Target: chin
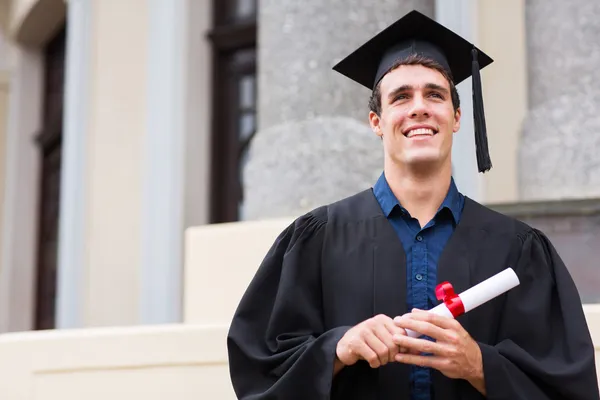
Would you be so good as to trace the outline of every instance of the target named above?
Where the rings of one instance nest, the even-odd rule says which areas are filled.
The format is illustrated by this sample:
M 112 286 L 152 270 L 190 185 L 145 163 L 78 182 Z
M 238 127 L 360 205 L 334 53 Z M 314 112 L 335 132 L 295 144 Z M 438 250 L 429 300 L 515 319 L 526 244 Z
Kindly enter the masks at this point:
M 433 165 L 441 163 L 442 158 L 438 151 L 424 151 L 422 152 L 416 152 L 412 154 L 404 154 L 403 158 L 403 164 L 412 165 Z

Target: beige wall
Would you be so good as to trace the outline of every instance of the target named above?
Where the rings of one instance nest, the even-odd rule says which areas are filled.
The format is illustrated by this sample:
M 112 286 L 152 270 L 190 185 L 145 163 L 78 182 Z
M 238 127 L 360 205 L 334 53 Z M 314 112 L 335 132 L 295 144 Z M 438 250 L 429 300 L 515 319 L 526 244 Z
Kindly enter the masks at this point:
M 242 295 L 265 255 L 278 235 L 291 223 L 292 219 L 275 219 L 270 220 L 210 225 L 188 229 L 186 234 L 184 308 L 184 322 L 195 323 L 228 325 Z M 235 251 L 230 247 L 235 243 Z
M 149 42 L 151 35 L 149 2 L 145 0 L 133 0 L 126 2 L 94 0 L 93 15 L 93 38 L 88 159 L 87 217 L 87 299 L 85 326 L 127 325 L 139 323 L 142 270 L 143 234 L 142 218 L 145 205 L 143 181 L 149 163 L 144 157 L 148 154 L 147 121 L 150 108 L 148 97 L 148 77 Z M 210 171 L 210 49 L 204 36 L 211 23 L 209 2 L 184 1 L 186 10 L 184 56 L 185 108 L 184 112 L 185 158 L 184 193 L 182 197 L 185 227 L 208 223 L 208 190 Z
M 493 164 L 492 170 L 483 176 L 484 186 L 484 201 L 488 203 L 510 202 L 518 200 L 518 149 L 521 126 L 527 110 L 527 94 L 524 13 L 524 0 L 487 0 L 478 2 L 479 12 L 479 45 L 496 61 L 482 71 L 485 110 L 489 139 L 490 153 Z
M 93 13 L 91 95 L 89 107 L 90 119 L 88 142 L 87 233 L 86 297 L 85 326 L 126 325 L 138 322 L 138 311 L 141 240 L 142 161 L 146 116 L 148 9 L 146 0 L 113 1 L 93 0 Z

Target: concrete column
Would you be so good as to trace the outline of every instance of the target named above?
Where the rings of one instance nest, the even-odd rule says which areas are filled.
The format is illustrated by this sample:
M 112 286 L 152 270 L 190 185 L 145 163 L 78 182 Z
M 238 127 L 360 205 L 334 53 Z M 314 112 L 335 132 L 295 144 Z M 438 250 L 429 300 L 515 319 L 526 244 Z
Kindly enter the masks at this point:
M 203 36 L 210 27 L 211 6 L 209 2 L 199 2 L 195 0 L 175 0 L 167 2 L 160 0 L 150 0 L 148 50 L 147 133 L 145 139 L 142 218 L 140 309 L 141 323 L 150 324 L 178 322 L 182 321 L 184 231 L 187 227 L 205 224 L 208 220 L 208 198 L 210 158 L 210 124 L 208 99 L 210 99 L 210 49 Z
M 567 2 L 560 0 L 526 0 L 526 22 L 529 92 L 528 112 L 524 125 L 520 149 L 520 192 L 523 199 L 550 199 L 600 196 L 600 159 L 598 155 L 600 148 L 600 114 L 600 69 L 600 2 L 593 0 L 576 0 Z
M 518 173 L 519 155 L 519 145 L 524 119 L 527 113 L 527 74 L 525 26 L 525 0 L 490 0 L 482 1 L 472 0 L 478 10 L 477 22 L 478 28 L 477 43 L 495 60 L 493 64 L 483 69 L 482 74 L 484 103 L 489 145 L 493 168 L 485 174 L 479 174 L 483 181 L 484 194 L 481 200 L 487 204 L 494 204 L 518 201 L 519 191 Z M 462 128 L 458 136 L 463 136 Z
M 457 86 L 460 98 L 462 116 L 460 134 L 454 135 L 452 153 L 453 175 L 458 188 L 464 194 L 477 201 L 482 201 L 483 187 L 477 168 L 475 144 L 472 96 L 472 79 L 468 78 Z M 471 0 L 435 0 L 435 15 L 437 21 L 466 39 L 478 45 L 478 10 L 477 3 Z
M 93 0 L 93 21 L 94 39 L 91 48 L 95 62 L 91 80 L 88 177 L 87 194 L 87 220 L 85 306 L 85 326 L 152 324 L 178 322 L 182 320 L 184 229 L 189 226 L 208 222 L 209 132 L 210 65 L 210 50 L 204 42 L 204 35 L 210 24 L 210 3 L 193 0 L 131 0 L 126 2 Z
M 183 239 L 184 213 L 184 108 L 185 104 L 183 83 L 185 62 L 186 0 L 174 0 L 167 2 L 160 0 L 149 0 L 149 8 L 147 122 L 147 128 L 144 161 L 142 237 L 141 292 L 140 304 L 141 324 L 177 322 L 181 321 Z
M 72 328 L 84 326 L 85 279 L 86 203 L 86 181 L 87 162 L 89 149 L 87 145 L 89 120 L 89 100 L 91 65 L 91 36 L 92 0 L 70 0 L 68 4 L 67 27 L 67 40 L 65 86 L 65 100 L 60 197 L 58 266 L 57 283 L 57 328 Z
M 332 66 L 372 36 L 414 8 L 433 17 L 434 0 L 383 0 L 377 2 L 377 7 L 365 7 L 363 0 L 339 1 L 308 0 L 300 2 L 293 0 L 263 0 L 259 8 L 259 103 L 259 129 L 252 143 L 244 172 L 244 214 L 246 219 L 294 215 L 365 189 L 374 184 L 383 167 L 383 152 L 379 138 L 368 127 L 368 101 L 370 92 L 333 71 Z
M 149 3 L 144 0 L 116 1 L 93 0 L 93 15 L 91 23 L 93 38 L 91 48 L 94 67 L 90 79 L 90 124 L 87 138 L 89 154 L 86 175 L 86 226 L 85 326 L 95 326 L 133 325 L 140 322 L 140 286 L 142 254 L 143 182 L 144 148 L 148 123 L 147 116 L 149 29 Z

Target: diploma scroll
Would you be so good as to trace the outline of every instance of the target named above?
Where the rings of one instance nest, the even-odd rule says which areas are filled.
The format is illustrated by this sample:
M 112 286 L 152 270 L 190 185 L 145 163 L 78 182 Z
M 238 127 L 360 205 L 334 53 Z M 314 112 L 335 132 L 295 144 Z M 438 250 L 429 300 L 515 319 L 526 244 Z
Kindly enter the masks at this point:
M 458 295 L 455 294 L 451 284 L 447 282 L 441 283 L 436 290 L 436 294 L 439 300 L 444 302 L 428 311 L 432 313 L 450 318 L 455 318 L 462 314 L 470 311 L 515 287 L 519 285 L 519 280 L 516 274 L 512 268 L 507 269 L 495 275 L 463 292 Z M 422 334 L 407 329 L 407 335 L 411 337 L 418 337 Z

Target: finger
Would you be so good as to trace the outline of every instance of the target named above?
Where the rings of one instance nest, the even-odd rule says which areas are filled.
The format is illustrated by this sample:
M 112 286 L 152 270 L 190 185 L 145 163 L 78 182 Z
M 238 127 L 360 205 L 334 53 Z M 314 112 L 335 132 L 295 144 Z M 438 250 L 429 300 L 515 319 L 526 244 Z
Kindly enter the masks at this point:
M 387 364 L 389 360 L 389 353 L 388 348 L 376 335 L 376 334 L 371 331 L 367 331 L 364 335 L 364 341 L 369 347 L 376 355 L 379 361 L 379 365 L 378 366 Z
M 366 342 L 362 340 L 358 340 L 353 346 L 352 351 L 361 359 L 365 360 L 372 368 L 376 368 L 380 366 L 380 362 L 378 357 L 376 353 L 370 347 Z
M 395 361 L 406 364 L 414 365 L 422 367 L 426 367 L 433 368 L 442 372 L 446 372 L 450 365 L 449 361 L 446 359 L 441 357 L 427 356 L 416 355 L 406 354 L 396 354 Z
M 409 329 L 415 331 L 419 333 L 433 338 L 440 341 L 448 341 L 449 336 L 446 330 L 426 321 L 416 319 L 412 317 L 403 317 L 395 320 L 396 325 L 405 329 Z
M 394 336 L 394 342 L 399 346 L 406 347 L 413 353 L 429 353 L 434 354 L 438 356 L 448 357 L 453 356 L 455 352 L 453 347 L 446 344 L 433 342 L 429 340 L 423 339 L 414 338 L 407 336 Z
M 405 329 L 400 327 L 390 318 L 390 320 L 384 322 L 385 325 L 388 330 L 392 335 L 392 336 L 396 334 L 405 335 L 406 333 Z M 395 318 L 399 318 L 401 317 L 397 317 Z
M 403 327 L 398 326 L 397 321 L 401 318 L 410 318 L 410 313 L 406 313 L 401 316 L 397 316 L 392 320 L 393 326 L 394 327 L 390 329 L 394 332 L 394 335 L 398 334 L 403 335 L 407 335 L 407 333 L 406 329 L 402 328 Z M 411 350 L 403 347 L 401 347 L 400 350 L 401 353 L 409 352 Z
M 386 363 L 394 360 L 395 355 L 399 352 L 399 347 L 394 343 L 393 338 L 393 334 L 389 330 L 385 323 L 379 325 L 374 329 L 374 333 L 377 337 L 387 348 L 388 353 L 387 360 L 384 362 Z M 391 323 L 391 319 L 389 322 Z M 382 361 L 382 365 L 384 364 Z
M 459 322 L 452 318 L 446 317 L 422 310 L 418 309 L 413 309 L 411 315 L 412 318 L 421 321 L 425 321 L 444 329 L 453 329 L 462 328 Z
M 390 340 L 393 344 L 393 336 L 396 335 L 402 335 L 402 336 L 406 335 L 406 330 L 396 325 L 391 318 L 383 323 L 390 334 Z M 394 348 L 395 350 L 393 354 L 390 359 L 393 360 L 393 357 L 399 352 L 403 353 L 409 350 L 402 347 L 399 347 L 394 344 Z

